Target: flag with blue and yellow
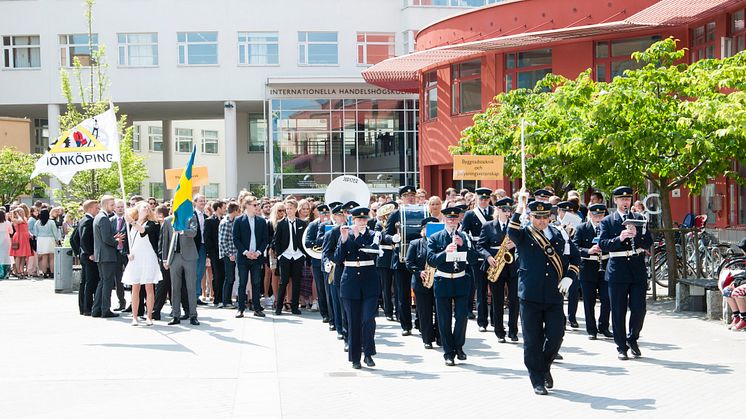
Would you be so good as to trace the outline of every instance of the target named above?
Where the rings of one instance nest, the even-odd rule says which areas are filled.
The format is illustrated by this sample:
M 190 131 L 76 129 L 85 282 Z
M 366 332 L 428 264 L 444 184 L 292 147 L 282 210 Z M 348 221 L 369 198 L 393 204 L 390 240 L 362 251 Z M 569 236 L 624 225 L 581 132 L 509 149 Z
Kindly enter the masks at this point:
M 196 150 L 196 145 L 194 145 L 189 161 L 181 176 L 175 192 L 173 204 L 173 227 L 175 231 L 183 231 L 188 229 L 188 223 L 194 212 L 192 197 L 192 171 Z

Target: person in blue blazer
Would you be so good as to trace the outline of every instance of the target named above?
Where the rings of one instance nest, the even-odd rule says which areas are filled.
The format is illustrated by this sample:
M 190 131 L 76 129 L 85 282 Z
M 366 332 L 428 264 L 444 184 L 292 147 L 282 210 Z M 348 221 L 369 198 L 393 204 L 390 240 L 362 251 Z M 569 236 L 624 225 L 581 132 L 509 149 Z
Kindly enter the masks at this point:
M 645 262 L 645 250 L 650 248 L 653 242 L 651 234 L 645 227 L 646 221 L 642 215 L 630 211 L 633 194 L 633 189 L 624 185 L 613 190 L 613 198 L 617 209 L 602 220 L 600 224 L 600 236 L 599 245 L 602 251 L 610 253 L 605 278 L 608 284 L 611 307 L 612 329 L 620 361 L 628 359 L 627 352 L 630 348 L 634 357 L 640 357 L 641 353 L 637 341 L 643 326 L 646 309 L 647 272 Z M 628 306 L 630 311 L 629 332 L 626 331 L 626 316 Z
M 353 226 L 341 226 L 340 231 L 340 237 L 334 255 L 334 261 L 338 269 L 343 270 L 340 285 L 340 296 L 347 314 L 348 324 L 348 358 L 353 368 L 357 369 L 361 368 L 360 360 L 361 356 L 361 347 L 364 354 L 364 362 L 369 367 L 375 366 L 372 356 L 376 353 L 374 340 L 376 324 L 375 320 L 378 298 L 381 292 L 380 285 L 375 266 L 375 259 L 379 253 L 379 247 L 381 233 L 370 230 L 367 226 L 370 210 L 366 207 L 357 207 L 351 211 Z
M 563 311 L 564 295 L 577 278 L 579 261 L 579 253 L 572 241 L 566 241 L 561 233 L 556 227 L 549 225 L 551 208 L 551 204 L 539 201 L 534 201 L 528 204 L 530 224 L 521 228 L 521 215 L 525 212 L 527 196 L 522 192 L 519 204 L 508 226 L 508 236 L 515 245 L 518 263 L 518 291 L 520 314 L 524 343 L 524 359 L 535 394 L 548 395 L 547 388 L 553 388 L 554 382 L 550 371 L 551 365 L 561 346 L 564 334 L 565 317 Z
M 262 287 L 262 265 L 264 261 L 263 255 L 269 244 L 267 223 L 264 218 L 257 216 L 257 208 L 258 202 L 254 196 L 247 196 L 243 202 L 244 213 L 235 219 L 233 227 L 233 239 L 236 250 L 236 263 L 239 274 L 238 301 L 238 310 L 236 317 L 243 317 L 246 306 L 246 287 L 250 277 L 251 282 L 252 302 L 255 317 L 265 317 L 260 302 Z

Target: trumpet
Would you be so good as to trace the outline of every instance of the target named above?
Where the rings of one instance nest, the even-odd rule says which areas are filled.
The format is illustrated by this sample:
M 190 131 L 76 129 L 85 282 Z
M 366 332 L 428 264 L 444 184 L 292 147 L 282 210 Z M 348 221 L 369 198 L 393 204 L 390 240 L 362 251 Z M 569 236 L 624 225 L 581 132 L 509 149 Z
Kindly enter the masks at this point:
M 422 281 L 424 287 L 430 289 L 428 288 L 432 288 L 434 281 L 434 277 L 436 269 L 430 265 L 426 264 L 424 272 L 425 272 L 425 277 Z
M 495 283 L 498 280 L 500 275 L 506 264 L 510 264 L 514 262 L 514 258 L 507 247 L 509 239 L 506 233 L 498 251 L 494 257 L 498 264 L 489 267 L 486 273 L 488 281 Z

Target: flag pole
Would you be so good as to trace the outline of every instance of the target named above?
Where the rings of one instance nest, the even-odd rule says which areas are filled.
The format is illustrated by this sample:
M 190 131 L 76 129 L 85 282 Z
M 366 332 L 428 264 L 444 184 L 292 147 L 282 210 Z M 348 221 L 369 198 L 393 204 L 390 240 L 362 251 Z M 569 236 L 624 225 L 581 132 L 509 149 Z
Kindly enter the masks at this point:
M 127 200 L 123 178 L 122 163 L 121 149 L 117 150 L 119 155 L 119 160 L 117 161 L 121 192 L 122 194 L 122 198 L 125 203 L 125 207 L 126 209 Z M 127 237 L 128 242 L 130 237 L 130 227 L 129 223 L 127 223 L 125 218 L 125 225 Z M 110 102 L 110 108 L 113 113 L 114 106 L 112 102 Z M 117 146 L 121 146 L 121 142 L 118 142 Z M 116 113 L 115 116 L 115 122 L 116 120 Z M 118 130 L 118 123 L 117 126 L 117 132 Z
M 521 129 L 520 133 L 521 137 L 521 156 L 522 184 L 521 191 L 525 193 L 526 183 L 526 173 L 525 150 L 525 119 L 521 117 Z

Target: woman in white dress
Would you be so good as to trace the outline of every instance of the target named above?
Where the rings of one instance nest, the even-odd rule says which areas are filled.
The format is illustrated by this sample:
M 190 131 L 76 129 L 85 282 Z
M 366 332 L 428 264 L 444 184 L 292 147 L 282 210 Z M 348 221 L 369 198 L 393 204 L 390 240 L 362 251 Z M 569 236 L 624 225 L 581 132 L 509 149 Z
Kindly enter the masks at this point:
M 129 240 L 130 252 L 128 256 L 129 260 L 122 277 L 122 283 L 132 285 L 132 297 L 131 301 L 133 317 L 132 322 L 133 327 L 139 325 L 137 316 L 140 300 L 140 286 L 144 284 L 146 293 L 147 316 L 146 325 L 153 326 L 152 316 L 154 301 L 154 284 L 162 279 L 155 249 L 157 249 L 159 229 L 153 212 L 147 202 L 143 201 L 127 211 L 124 218 L 131 226 Z

